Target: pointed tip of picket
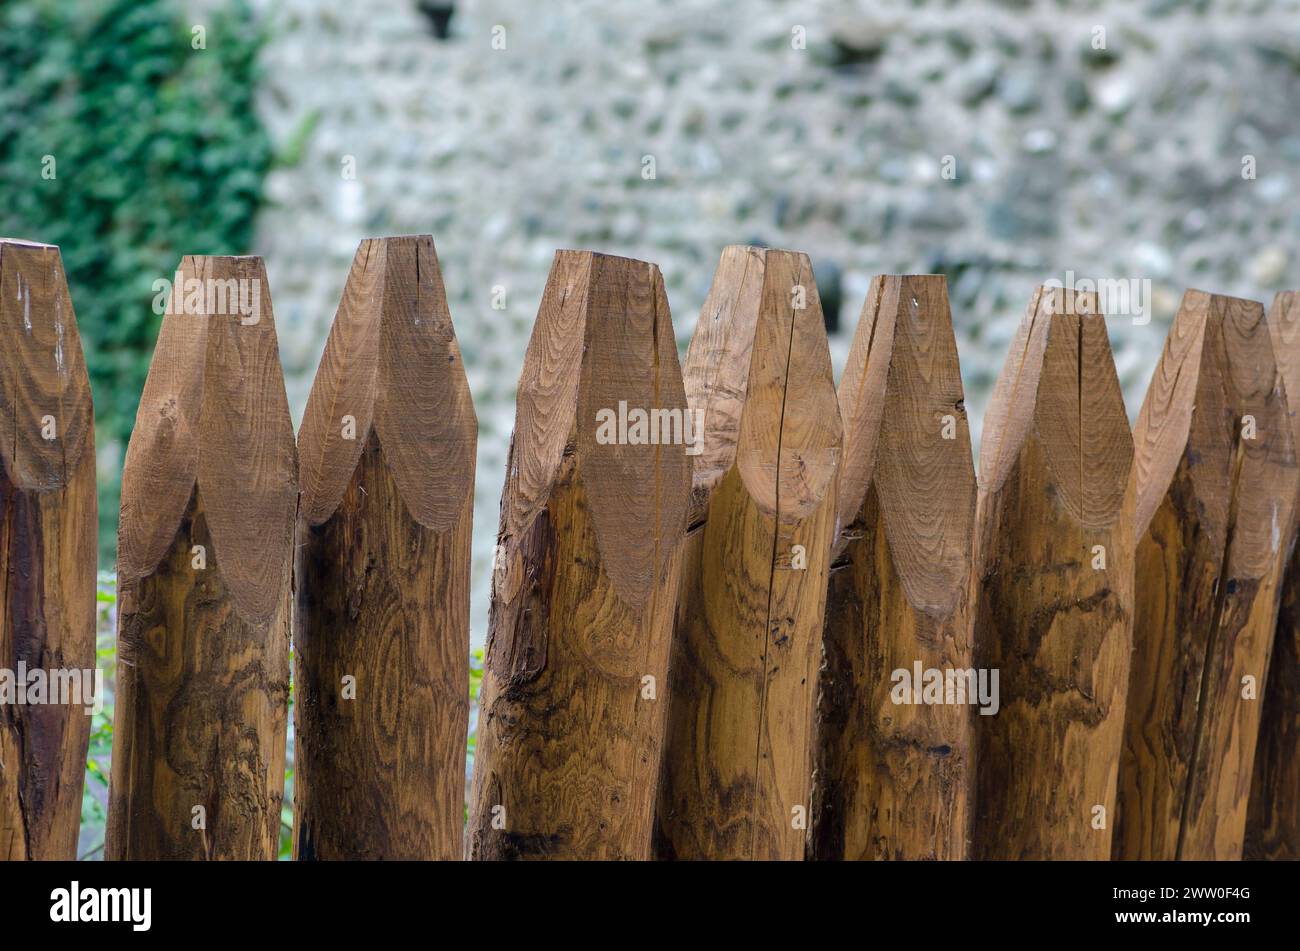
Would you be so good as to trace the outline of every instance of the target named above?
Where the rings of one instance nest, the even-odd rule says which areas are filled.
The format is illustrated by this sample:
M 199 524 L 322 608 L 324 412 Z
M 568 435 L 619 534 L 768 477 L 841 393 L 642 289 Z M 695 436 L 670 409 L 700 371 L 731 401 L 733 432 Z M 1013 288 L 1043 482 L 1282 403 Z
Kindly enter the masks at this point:
M 516 397 L 516 418 L 502 512 L 503 538 L 518 546 L 545 505 L 571 454 L 580 466 L 603 566 L 623 602 L 639 611 L 657 587 L 684 526 L 691 467 L 686 444 L 599 438 L 601 414 L 619 414 L 622 408 L 675 414 L 682 435 L 687 407 L 669 308 L 660 269 L 652 263 L 597 252 L 565 250 L 555 255 L 527 349 Z M 644 491 L 649 477 L 654 491 Z M 508 576 L 502 590 L 512 589 Z
M 93 454 L 93 402 L 75 314 L 59 247 L 23 239 L 0 238 L 0 411 L 0 460 L 19 489 L 47 490 L 65 487 L 88 445 Z
M 1192 289 L 1186 292 L 1174 319 L 1135 424 L 1137 488 L 1136 535 L 1142 537 L 1173 481 L 1180 462 L 1190 451 L 1198 462 L 1188 475 L 1204 506 L 1204 527 L 1215 537 L 1222 537 L 1227 525 L 1231 457 L 1236 440 L 1231 409 L 1254 416 L 1285 414 L 1285 396 L 1277 400 L 1265 398 L 1275 390 L 1284 390 L 1264 310 L 1261 302 Z M 1295 444 L 1287 419 L 1287 446 Z M 1266 434 L 1277 428 L 1261 418 Z
M 1120 513 L 1133 461 L 1133 442 L 1103 315 L 1096 294 L 1045 284 L 1035 291 L 996 383 L 985 420 L 980 459 L 980 486 L 986 492 L 997 492 L 1017 464 L 1030 434 L 1036 437 L 1060 487 L 1062 501 L 1083 525 L 1101 526 L 1111 523 Z
M 861 530 L 856 526 L 870 486 L 875 485 L 884 510 L 885 529 L 911 603 L 944 612 L 951 609 L 969 569 L 969 539 L 974 519 L 975 477 L 959 362 L 945 277 L 938 275 L 879 275 L 871 282 L 839 389 L 839 401 L 845 424 L 845 458 L 840 487 L 838 555 Z
M 298 443 L 302 466 L 302 511 L 309 525 L 320 525 L 336 511 L 372 431 L 410 514 L 420 524 L 441 532 L 454 525 L 472 488 L 478 427 L 467 378 L 451 318 L 433 239 L 429 234 L 367 239 L 358 246 L 315 378 L 299 432 Z
M 128 581 L 151 574 L 168 550 L 197 486 L 202 492 L 213 543 L 238 611 L 249 621 L 264 622 L 277 610 L 282 569 L 292 548 L 292 526 L 297 504 L 297 461 L 265 269 L 260 256 L 184 256 L 177 271 L 179 283 L 169 298 L 126 455 L 123 472 L 118 564 L 119 576 Z
M 695 460 L 690 519 L 692 523 L 705 515 L 710 495 L 733 465 L 738 465 L 746 487 L 759 505 L 786 520 L 800 520 L 826 496 L 840 464 L 842 431 L 821 304 L 810 258 L 803 252 L 733 244 L 723 250 L 688 350 L 684 372 L 687 397 L 694 412 L 703 420 L 703 437 Z

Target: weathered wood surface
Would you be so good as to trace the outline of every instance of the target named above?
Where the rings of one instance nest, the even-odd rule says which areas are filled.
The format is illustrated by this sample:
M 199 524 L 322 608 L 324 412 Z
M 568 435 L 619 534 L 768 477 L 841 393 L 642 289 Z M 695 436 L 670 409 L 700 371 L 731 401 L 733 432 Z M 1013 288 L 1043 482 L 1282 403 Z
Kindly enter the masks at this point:
M 668 410 L 682 423 L 686 401 L 662 276 L 653 264 L 588 252 L 560 251 L 554 261 L 525 359 L 501 511 L 468 832 L 470 858 L 646 859 L 650 854 L 654 793 L 664 729 L 669 646 L 690 480 L 690 460 L 682 443 L 640 441 L 648 432 L 633 423 L 632 411 Z M 626 409 L 626 438 L 612 440 L 601 420 Z
M 92 398 L 75 317 L 58 247 L 0 238 L 0 666 L 14 678 L 0 707 L 0 859 L 75 859 L 94 687 L 95 648 L 96 488 Z M 37 681 L 51 684 L 55 674 L 66 684 L 75 669 L 81 703 L 17 702 L 17 678 L 39 670 Z
M 1133 663 L 1120 782 L 1120 798 L 1114 856 L 1125 859 L 1240 859 L 1266 666 L 1275 620 L 1283 550 L 1292 521 L 1296 474 L 1291 426 L 1261 304 L 1188 290 L 1172 327 L 1135 428 L 1137 499 L 1135 523 L 1137 591 Z M 1246 699 L 1245 677 L 1255 679 L 1255 698 Z
M 302 489 L 296 556 L 295 645 L 295 859 L 460 859 L 463 851 L 465 756 L 468 714 L 469 576 L 477 423 L 431 236 L 367 239 L 356 254 L 298 434 Z
M 975 666 L 999 672 L 1000 708 L 996 716 L 974 716 L 976 772 L 971 855 L 980 859 L 1105 859 L 1110 851 L 1133 621 L 1133 445 L 1105 326 L 1094 295 L 1044 286 L 1035 293 L 992 395 L 981 445 L 975 545 Z
M 1300 557 L 1295 548 L 1296 528 L 1300 513 L 1298 505 L 1287 542 L 1289 555 L 1281 587 L 1279 612 L 1263 700 L 1263 709 L 1256 750 L 1243 856 L 1250 859 L 1300 859 Z M 1268 314 L 1270 336 L 1277 365 L 1285 386 L 1294 447 L 1300 447 L 1300 294 L 1292 290 L 1276 295 Z
M 291 557 L 297 498 L 297 461 L 264 268 L 259 257 L 185 257 L 178 272 L 183 292 L 170 299 L 125 460 L 119 533 L 119 657 L 110 799 L 105 854 L 107 859 L 272 859 L 277 855 L 286 737 Z
M 690 520 L 674 636 L 667 743 L 656 822 L 656 855 L 668 859 L 802 859 L 810 811 L 813 713 L 830 547 L 833 539 L 842 432 L 821 308 L 809 259 L 801 253 L 735 246 L 725 249 L 689 349 L 685 369 L 686 391 L 692 409 L 702 413 L 704 439 L 695 465 Z
M 865 301 L 839 391 L 845 450 L 839 490 L 839 535 L 830 574 L 825 626 L 825 662 L 820 675 L 814 821 L 809 854 L 812 859 L 962 859 L 967 851 L 971 756 L 970 706 L 895 703 L 895 670 L 911 676 L 918 661 L 924 670 L 966 670 L 971 667 L 970 546 L 975 513 L 976 485 L 959 363 L 943 276 L 877 276 Z

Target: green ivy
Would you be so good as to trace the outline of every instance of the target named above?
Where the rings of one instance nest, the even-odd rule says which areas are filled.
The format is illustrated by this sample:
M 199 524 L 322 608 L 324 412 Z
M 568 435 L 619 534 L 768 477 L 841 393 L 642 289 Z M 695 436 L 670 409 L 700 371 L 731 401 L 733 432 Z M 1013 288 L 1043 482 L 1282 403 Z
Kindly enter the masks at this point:
M 78 320 L 95 399 L 97 445 L 110 464 L 100 474 L 100 553 L 105 567 L 113 564 L 121 463 L 161 320 L 152 309 L 154 280 L 171 277 L 183 253 L 246 253 L 272 149 L 254 108 L 258 52 L 264 39 L 245 0 L 229 1 L 196 24 L 184 19 L 182 5 L 168 0 L 6 0 L 0 7 L 0 234 L 60 245 Z M 203 48 L 197 49 L 195 26 L 203 27 Z

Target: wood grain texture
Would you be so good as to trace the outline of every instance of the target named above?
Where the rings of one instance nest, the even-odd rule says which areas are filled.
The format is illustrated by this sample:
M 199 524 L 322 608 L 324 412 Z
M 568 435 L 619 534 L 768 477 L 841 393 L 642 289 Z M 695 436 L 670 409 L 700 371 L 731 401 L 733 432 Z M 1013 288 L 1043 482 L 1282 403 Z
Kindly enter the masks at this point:
M 808 855 L 814 859 L 962 859 L 967 851 L 971 756 L 969 706 L 894 703 L 892 672 L 915 669 L 965 670 L 971 668 L 970 545 L 975 513 L 976 483 L 957 352 L 943 276 L 877 276 L 867 296 L 839 390 L 845 453 L 840 479 L 838 535 L 826 606 L 825 661 L 820 673 L 814 822 Z
M 691 407 L 703 411 L 704 442 L 694 474 L 690 533 L 687 538 L 673 644 L 668 733 L 656 820 L 656 855 L 666 859 L 802 859 L 810 810 L 813 714 L 828 566 L 835 525 L 836 490 L 842 434 L 820 302 L 806 254 L 732 246 L 723 253 L 688 352 L 684 379 Z M 803 308 L 795 307 L 797 288 L 802 289 Z
M 1254 763 L 1243 856 L 1249 859 L 1300 860 L 1300 562 L 1295 545 L 1299 518 L 1294 518 L 1287 546 L 1287 562 L 1281 586 L 1279 611 L 1270 661 Z M 1300 293 L 1289 291 L 1277 294 L 1267 315 L 1275 360 L 1285 388 L 1294 449 L 1300 444 Z M 1300 505 L 1293 514 L 1300 517 Z
M 261 307 L 255 318 L 234 308 L 173 297 L 164 318 L 125 461 L 119 541 L 119 672 L 105 858 L 111 859 L 275 859 L 283 787 L 288 693 L 289 599 L 293 529 L 297 506 L 297 459 L 281 371 L 265 270 L 259 257 L 185 257 L 177 274 L 186 286 L 256 289 Z M 194 808 L 201 806 L 206 821 L 197 829 Z M 199 568 L 195 546 L 201 546 L 204 567 Z
M 1296 471 L 1291 426 L 1261 304 L 1188 290 L 1172 326 L 1135 427 L 1137 503 L 1137 591 L 1134 645 L 1114 855 L 1126 859 L 1234 859 L 1242 856 L 1247 803 L 1261 707 L 1260 700 L 1243 698 L 1243 677 L 1252 676 L 1262 691 L 1277 607 L 1278 585 L 1296 492 Z M 1254 438 L 1246 434 L 1247 416 L 1253 420 Z
M 653 264 L 587 252 L 559 251 L 553 263 L 521 374 L 498 539 L 470 812 L 468 852 L 471 859 L 646 859 L 650 852 L 655 781 L 663 736 L 671 628 L 690 479 L 690 460 L 682 443 L 626 442 L 598 440 L 598 413 L 627 408 L 685 411 L 686 402 L 662 277 Z M 647 695 L 647 677 L 653 677 L 653 698 Z
M 75 316 L 58 247 L 0 238 L 0 666 L 17 678 L 20 664 L 47 677 L 66 671 L 92 671 L 95 666 L 96 489 L 92 399 Z M 7 702 L 0 705 L 0 859 L 75 859 L 89 731 L 88 695 L 85 704 Z
M 1045 286 L 1036 291 L 993 392 L 981 445 L 975 543 L 975 666 L 999 672 L 1000 709 L 995 716 L 974 716 L 976 767 L 971 856 L 980 859 L 1105 859 L 1110 850 L 1133 621 L 1133 444 L 1105 327 L 1094 295 Z
M 431 236 L 365 240 L 357 252 L 306 408 L 298 445 L 303 474 L 296 557 L 295 642 L 295 859 L 459 859 L 463 852 L 465 753 L 468 718 L 469 580 L 477 423 Z

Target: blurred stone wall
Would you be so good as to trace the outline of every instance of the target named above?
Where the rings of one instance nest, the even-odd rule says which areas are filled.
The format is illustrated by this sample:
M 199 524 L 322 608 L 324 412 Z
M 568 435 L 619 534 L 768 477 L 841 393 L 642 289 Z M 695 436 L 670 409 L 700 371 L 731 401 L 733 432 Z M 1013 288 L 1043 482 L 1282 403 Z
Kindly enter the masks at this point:
M 722 246 L 754 241 L 808 251 L 825 299 L 842 301 L 833 348 L 838 373 L 871 276 L 885 271 L 947 274 L 975 439 L 993 379 L 1035 285 L 1052 277 L 1150 280 L 1152 322 L 1112 319 L 1109 326 L 1131 415 L 1135 414 L 1181 292 L 1189 286 L 1263 299 L 1296 282 L 1300 216 L 1291 191 L 1300 174 L 1300 15 L 1295 0 L 1033 2 L 1029 0 L 780 2 L 701 0 L 662 2 L 457 0 L 446 39 L 434 35 L 450 0 L 260 0 L 270 33 L 259 106 L 286 161 L 271 177 L 256 250 L 266 255 L 291 402 L 299 415 L 357 243 L 365 236 L 417 232 L 434 234 L 481 425 L 475 517 L 474 642 L 484 638 L 491 550 L 522 356 L 553 252 L 559 247 L 591 248 L 655 261 L 663 270 L 679 342 L 687 342 Z M 506 309 L 491 308 L 495 285 L 506 288 Z M 646 155 L 655 157 L 655 179 L 641 176 Z M 495 26 L 504 27 L 505 50 L 492 48 Z

